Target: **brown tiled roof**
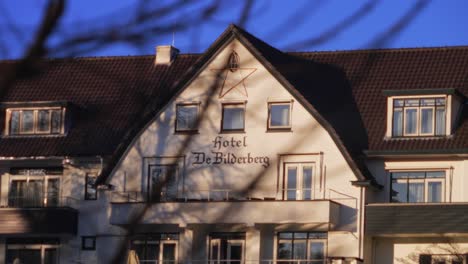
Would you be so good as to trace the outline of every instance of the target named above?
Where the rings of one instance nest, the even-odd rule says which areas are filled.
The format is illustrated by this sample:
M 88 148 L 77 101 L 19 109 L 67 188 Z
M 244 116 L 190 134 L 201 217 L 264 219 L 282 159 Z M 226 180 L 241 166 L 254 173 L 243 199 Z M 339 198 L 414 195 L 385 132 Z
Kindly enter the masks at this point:
M 194 63 L 199 55 L 180 55 L 171 66 L 153 66 L 154 56 L 87 58 L 44 60 L 33 66 L 38 70 L 36 74 L 19 80 L 8 90 L 1 102 L 65 101 L 71 104 L 74 117 L 69 132 L 66 136 L 52 137 L 44 137 L 0 138 L 0 156 L 6 157 L 55 156 L 67 156 L 112 155 L 129 130 L 136 121 L 149 106 L 156 107 L 167 101 L 171 94 L 170 88 L 173 82 Z M 0 117 L 0 128 L 2 132 L 5 124 L 3 113 Z M 0 66 L 7 67 L 13 62 L 5 62 Z
M 321 63 L 335 66 L 343 71 L 348 82 L 359 111 L 367 134 L 368 142 L 367 150 L 374 152 L 403 152 L 407 151 L 416 152 L 442 152 L 468 153 L 468 107 L 465 102 L 468 95 L 468 47 L 445 47 L 443 48 L 424 48 L 352 51 L 322 52 L 297 53 L 294 55 Z M 417 90 L 442 89 L 453 88 L 464 97 L 465 105 L 459 117 L 458 123 L 452 136 L 439 138 L 388 139 L 384 139 L 386 127 L 386 97 L 382 91 L 387 90 Z M 341 120 L 346 124 L 347 119 Z
M 62 137 L 0 138 L 0 156 L 28 157 L 33 156 L 77 156 L 100 155 L 113 157 L 104 173 L 108 175 L 133 138 L 149 119 L 159 109 L 196 74 L 217 50 L 234 37 L 238 37 L 267 67 L 309 110 L 330 133 L 352 167 L 357 168 L 365 176 L 369 177 L 363 161 L 363 151 L 468 152 L 468 107 L 464 107 L 459 123 L 453 135 L 447 138 L 421 139 L 384 139 L 386 124 L 386 98 L 382 90 L 406 90 L 454 88 L 461 94 L 468 98 L 468 47 L 379 50 L 287 53 L 281 52 L 235 26 L 231 26 L 203 55 L 179 55 L 171 66 L 154 66 L 152 56 L 90 58 L 44 60 L 35 66 L 39 73 L 26 79 L 22 79 L 9 89 L 2 102 L 65 101 L 73 105 L 74 119 L 69 134 Z M 4 115 L 0 115 L 0 129 L 4 126 Z M 3 62 L 0 67 L 7 67 L 10 62 Z

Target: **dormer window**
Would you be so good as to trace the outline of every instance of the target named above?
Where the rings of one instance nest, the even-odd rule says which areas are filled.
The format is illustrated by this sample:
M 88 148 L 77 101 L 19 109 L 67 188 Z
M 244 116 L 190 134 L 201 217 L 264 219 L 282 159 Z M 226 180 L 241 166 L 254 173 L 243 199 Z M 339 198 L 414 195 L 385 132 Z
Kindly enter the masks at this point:
M 415 136 L 442 136 L 446 134 L 446 117 L 447 113 L 446 108 L 446 97 L 434 97 L 432 98 L 396 98 L 393 100 L 392 137 Z
M 385 138 L 415 138 L 442 137 L 451 135 L 454 131 L 460 121 L 461 112 L 463 103 L 466 99 L 463 94 L 452 88 L 439 88 L 437 89 L 396 90 L 384 90 L 383 93 L 387 98 L 387 118 Z
M 28 107 L 23 108 L 8 108 L 6 111 L 6 134 L 9 136 L 41 135 L 57 135 L 64 134 L 64 119 L 65 107 L 42 107 L 38 108 Z

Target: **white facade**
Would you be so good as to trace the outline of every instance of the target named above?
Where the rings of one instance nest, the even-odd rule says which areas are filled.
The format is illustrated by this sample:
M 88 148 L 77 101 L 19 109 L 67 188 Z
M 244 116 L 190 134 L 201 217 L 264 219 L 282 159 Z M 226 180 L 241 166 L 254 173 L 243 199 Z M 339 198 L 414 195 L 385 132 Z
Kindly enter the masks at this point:
M 366 165 L 371 175 L 365 180 L 339 138 L 307 104 L 305 99 L 284 85 L 283 77 L 274 72 L 260 52 L 242 38 L 233 33 L 234 37 L 221 39 L 204 56 L 204 63 L 170 100 L 160 109 L 132 140 L 105 181 L 97 188 L 97 199 L 87 199 L 86 192 L 94 193 L 87 180 L 102 173 L 107 161 L 101 157 L 51 157 L 3 158 L 0 162 L 0 224 L 0 264 L 18 260 L 42 263 L 139 263 L 210 263 L 272 264 L 277 263 L 427 263 L 468 263 L 468 226 L 463 212 L 468 201 L 467 184 L 468 156 L 457 153 L 367 153 Z M 435 93 L 421 95 L 387 95 L 387 120 L 381 120 L 387 126 L 382 140 L 408 140 L 405 135 L 395 138 L 398 129 L 423 140 L 433 140 L 434 135 L 449 138 L 456 129 L 464 99 L 454 94 Z M 397 106 L 396 100 L 420 100 L 445 97 L 443 106 L 435 105 Z M 394 118 L 399 110 L 409 120 L 412 110 L 418 121 L 413 132 L 408 121 L 396 129 L 399 119 Z M 155 60 L 156 67 L 169 67 L 176 52 L 167 48 L 164 62 Z M 431 132 L 423 124 L 423 114 L 426 110 L 432 114 Z M 443 108 L 445 119 L 437 118 L 436 111 Z M 33 190 L 40 190 L 39 200 L 29 194 Z M 32 198 L 40 202 L 30 205 Z

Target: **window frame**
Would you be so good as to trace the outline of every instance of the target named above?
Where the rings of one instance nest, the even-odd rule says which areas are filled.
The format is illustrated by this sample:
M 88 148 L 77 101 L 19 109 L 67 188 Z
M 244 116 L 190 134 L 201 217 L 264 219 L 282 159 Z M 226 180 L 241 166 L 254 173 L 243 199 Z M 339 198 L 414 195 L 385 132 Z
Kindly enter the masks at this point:
M 129 248 L 128 250 L 136 250 L 132 248 L 135 242 L 136 241 L 141 241 L 145 248 L 145 259 L 141 259 L 139 260 L 151 261 L 155 261 L 158 263 L 163 263 L 163 249 L 164 245 L 169 244 L 175 244 L 175 262 L 173 263 L 178 263 L 179 257 L 179 251 L 178 249 L 179 245 L 180 237 L 179 233 L 167 232 L 169 233 L 152 233 L 137 235 L 130 239 Z M 157 260 L 151 259 L 146 259 L 148 254 L 148 245 L 155 245 L 158 244 L 158 253 Z M 150 243 L 155 242 L 157 243 Z
M 50 136 L 65 135 L 65 120 L 66 108 L 62 106 L 52 106 L 50 107 L 11 107 L 6 109 L 5 128 L 4 132 L 5 136 L 12 137 L 37 136 Z M 23 131 L 23 111 L 33 111 L 32 131 Z M 47 109 L 49 118 L 48 125 L 48 130 L 39 130 L 39 112 Z M 52 120 L 53 112 L 58 111 L 60 112 L 60 117 L 59 132 L 53 132 L 52 125 L 53 121 Z M 18 131 L 15 133 L 12 132 L 12 117 L 14 112 L 19 112 L 18 123 Z
M 426 203 L 444 203 L 447 199 L 446 200 L 447 178 L 447 171 L 443 169 L 438 169 L 440 170 L 434 169 L 435 170 L 393 170 L 389 171 L 390 178 L 389 198 L 389 202 L 392 203 L 399 204 L 397 203 L 403 204 Z M 424 197 L 422 202 L 409 202 L 409 183 L 423 183 L 424 189 L 423 193 Z M 406 183 L 407 188 L 406 195 L 406 202 L 397 202 L 393 200 L 393 196 L 392 194 L 393 190 L 394 180 L 397 182 Z M 441 202 L 428 202 L 428 186 L 430 182 L 441 182 Z M 410 177 L 404 178 L 393 178 L 393 173 L 424 173 L 424 178 L 415 178 L 417 177 L 411 178 Z M 441 177 L 427 177 L 427 173 L 431 172 L 443 172 L 445 176 Z
M 97 176 L 98 175 L 90 173 L 86 173 L 85 178 L 85 187 L 84 200 L 97 200 L 98 193 L 97 190 L 96 186 L 92 187 L 90 187 L 88 182 L 90 178 L 94 178 L 94 182 L 95 180 L 96 182 Z M 94 189 L 95 193 L 94 196 L 91 196 L 88 191 L 89 189 Z
M 37 207 L 41 208 L 50 207 L 61 207 L 62 182 L 63 170 L 61 175 L 57 175 L 44 173 L 43 175 L 39 175 L 31 174 L 30 171 L 37 170 L 32 168 L 25 168 L 24 170 L 28 172 L 27 174 L 10 174 L 8 185 L 8 206 L 14 208 L 24 208 L 33 207 L 31 208 Z M 26 189 L 28 189 L 29 183 L 32 179 L 32 181 L 38 180 L 42 182 L 42 192 L 41 190 L 42 197 L 40 197 L 41 202 L 40 202 L 39 206 L 23 205 L 15 206 L 10 204 L 12 188 L 12 183 L 15 181 L 26 181 L 27 186 Z M 59 187 L 57 200 L 57 204 L 53 205 L 49 205 L 49 195 L 48 188 L 50 180 L 58 180 L 58 187 Z M 28 193 L 24 195 L 23 199 L 29 197 Z
M 447 128 L 447 122 L 450 121 L 449 114 L 450 103 L 451 101 L 449 97 L 445 95 L 432 95 L 428 96 L 419 96 L 415 97 L 407 96 L 399 96 L 391 97 L 389 102 L 391 105 L 389 109 L 391 112 L 388 116 L 389 121 L 387 123 L 390 127 L 389 134 L 392 138 L 425 137 L 442 137 L 447 135 L 446 126 Z M 432 109 L 432 128 L 430 133 L 422 133 L 422 109 Z M 407 116 L 406 111 L 412 109 L 416 110 L 416 119 L 415 121 L 416 129 L 415 133 L 407 133 L 407 126 L 406 122 Z M 444 109 L 445 114 L 444 119 L 445 123 L 441 125 L 443 129 L 443 134 L 437 134 L 437 109 Z M 394 118 L 397 111 L 401 112 L 401 135 L 396 135 Z M 434 105 L 425 105 L 421 102 L 424 100 L 434 100 Z M 418 105 L 414 106 L 410 105 L 406 106 L 408 100 L 418 101 Z M 397 107 L 395 102 L 400 100 L 403 101 L 403 105 Z M 441 99 L 445 100 L 443 106 L 437 102 Z
M 207 253 L 208 259 L 208 263 L 213 264 L 228 263 L 233 262 L 237 262 L 240 260 L 230 260 L 231 247 L 234 243 L 238 243 L 242 247 L 241 258 L 240 262 L 243 263 L 245 262 L 246 252 L 246 232 L 213 232 L 208 235 L 208 248 Z M 213 253 L 213 248 L 216 243 L 217 247 L 216 255 Z M 226 251 L 224 258 L 223 257 L 223 251 Z
M 314 189 L 315 184 L 316 164 L 313 162 L 284 162 L 283 165 L 284 170 L 283 175 L 284 186 L 283 193 L 283 200 L 304 201 L 315 200 L 315 193 Z M 296 189 L 289 188 L 288 179 L 288 169 L 292 167 L 296 167 Z M 311 182 L 311 186 L 308 188 L 304 188 L 304 167 L 311 167 L 312 169 Z M 295 199 L 288 199 L 288 192 L 291 190 L 296 190 Z M 310 190 L 310 199 L 304 199 L 304 193 L 306 190 Z
M 222 107 L 221 116 L 221 120 L 220 133 L 245 133 L 246 117 L 246 102 L 225 102 L 220 106 Z M 238 108 L 242 108 L 243 112 L 242 128 L 240 129 L 227 129 L 224 127 L 225 113 L 225 109 L 227 109 L 228 108 L 234 108 L 232 109 Z M 235 106 L 239 106 L 240 107 L 235 107 Z
M 147 201 L 154 201 L 154 197 L 159 197 L 159 202 L 168 201 L 172 201 L 176 200 L 179 196 L 179 175 L 181 169 L 178 162 L 176 163 L 151 164 L 148 165 L 147 194 Z M 165 179 L 166 182 L 164 186 L 162 186 L 160 195 L 153 195 L 154 191 L 152 187 L 153 186 L 152 177 L 152 168 L 156 168 L 161 167 L 166 168 L 175 167 L 173 178 L 174 176 L 175 194 L 173 195 L 168 193 L 167 188 L 169 182 Z
M 305 239 L 306 245 L 306 259 L 300 259 L 306 262 L 320 261 L 322 260 L 324 264 L 327 260 L 328 242 L 328 232 L 320 232 L 298 231 L 280 231 L 282 232 L 277 232 L 275 236 L 276 240 L 276 246 L 275 250 L 276 254 L 275 255 L 276 263 L 287 263 L 290 261 L 294 261 L 299 259 L 294 259 L 294 248 L 295 241 L 304 241 Z M 280 243 L 289 242 L 289 240 L 292 245 L 292 249 L 291 254 L 293 257 L 292 259 L 279 259 L 279 247 Z M 315 243 L 323 243 L 323 259 L 319 260 L 313 259 L 310 258 L 310 244 Z M 291 238 L 281 238 L 279 234 L 291 234 Z M 296 234 L 300 234 L 298 233 L 306 234 L 305 238 L 296 238 Z M 319 238 L 313 238 L 313 234 L 321 235 L 325 235 L 325 237 Z
M 84 251 L 92 251 L 96 250 L 96 243 L 97 237 L 95 236 L 82 236 L 82 245 L 81 249 Z M 91 240 L 92 244 L 93 245 L 88 247 L 86 242 L 88 241 L 86 240 Z
M 181 134 L 186 133 L 190 134 L 193 133 L 198 133 L 199 128 L 198 125 L 200 124 L 196 123 L 199 121 L 200 109 L 200 102 L 179 102 L 181 103 L 176 103 L 175 110 L 176 115 L 174 125 L 174 131 L 177 135 L 177 133 Z M 196 127 L 195 128 L 183 129 L 179 127 L 178 126 L 178 119 L 179 107 L 196 107 L 197 111 L 195 123 Z
M 293 105 L 292 101 L 271 101 L 267 103 L 268 110 L 267 123 L 267 131 L 291 131 L 292 127 L 292 115 Z M 289 114 L 288 121 L 289 125 L 285 126 L 272 126 L 271 121 L 272 113 L 271 108 L 276 105 L 288 105 L 289 107 Z

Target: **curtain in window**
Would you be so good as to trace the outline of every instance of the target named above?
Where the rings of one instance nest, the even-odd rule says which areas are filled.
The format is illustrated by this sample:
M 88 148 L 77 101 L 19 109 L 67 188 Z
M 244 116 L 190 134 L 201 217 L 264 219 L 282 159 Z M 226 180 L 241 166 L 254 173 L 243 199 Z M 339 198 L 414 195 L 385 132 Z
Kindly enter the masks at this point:
M 223 125 L 223 129 L 233 130 L 238 129 L 243 129 L 244 127 L 244 109 L 242 108 L 225 108 L 224 110 Z
M 417 131 L 417 109 L 405 109 L 405 133 L 408 134 L 415 134 Z
M 428 201 L 426 202 L 441 202 L 442 200 L 442 183 L 440 182 L 429 182 L 428 185 Z
M 395 109 L 393 113 L 393 136 L 402 136 L 403 134 L 403 119 L 402 110 L 400 109 Z
M 408 202 L 412 203 L 419 202 L 424 202 L 424 183 L 409 183 L 408 194 Z
M 289 110 L 289 105 L 272 105 L 271 108 L 271 126 L 289 126 L 289 115 L 290 117 Z
M 421 133 L 426 134 L 432 134 L 433 130 L 433 109 L 431 108 L 425 108 L 421 109 Z
M 436 129 L 435 134 L 438 135 L 445 135 L 445 114 L 445 109 L 443 108 L 438 108 L 436 111 Z

